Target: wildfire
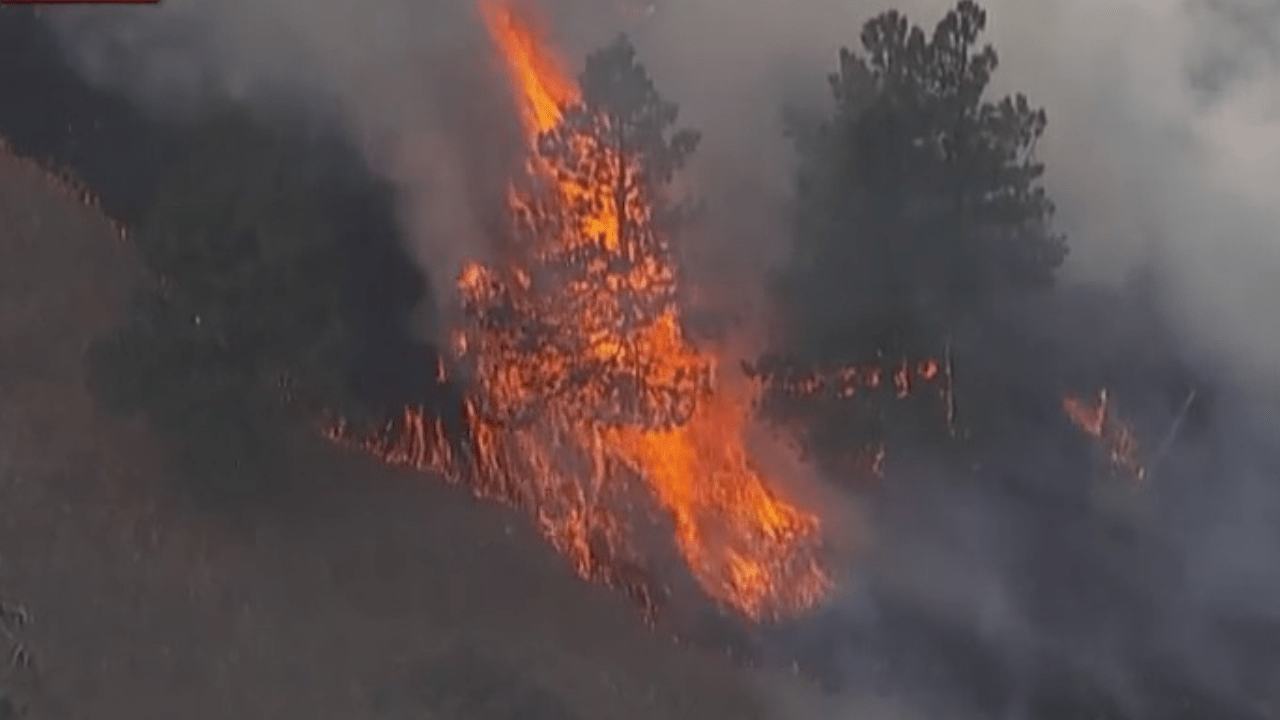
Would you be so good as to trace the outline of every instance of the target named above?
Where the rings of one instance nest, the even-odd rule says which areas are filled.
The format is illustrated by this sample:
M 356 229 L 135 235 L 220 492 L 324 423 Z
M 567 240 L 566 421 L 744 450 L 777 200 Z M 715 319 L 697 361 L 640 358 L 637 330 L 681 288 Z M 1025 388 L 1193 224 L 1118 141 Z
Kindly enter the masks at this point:
M 465 371 L 469 394 L 457 419 L 431 418 L 414 408 L 362 445 L 389 461 L 437 473 L 482 495 L 517 505 L 535 514 L 540 530 L 583 576 L 626 588 L 652 611 L 659 600 L 651 570 L 655 532 L 668 538 L 691 576 L 710 598 L 755 620 L 777 617 L 807 609 L 823 597 L 831 583 L 819 560 L 822 540 L 818 518 L 781 498 L 776 485 L 755 468 L 745 442 L 753 411 L 753 388 L 744 376 L 722 372 L 719 357 L 695 346 L 685 334 L 676 297 L 677 274 L 666 238 L 651 226 L 651 198 L 638 190 L 619 203 L 615 193 L 641 160 L 623 156 L 600 140 L 608 131 L 607 118 L 594 118 L 569 132 L 563 168 L 543 153 L 531 153 L 526 184 L 513 180 L 509 194 L 515 248 L 499 264 L 466 266 L 456 284 L 464 321 L 454 334 L 455 363 Z M 480 15 L 504 61 L 531 149 L 563 124 L 565 108 L 578 103 L 582 93 L 525 18 L 503 0 L 479 0 Z M 454 420 L 462 432 L 447 431 Z M 334 434 L 349 439 L 344 427 Z
M 827 459 L 833 469 L 845 477 L 884 478 L 888 449 L 878 430 L 883 424 L 886 401 L 904 401 L 922 396 L 933 397 L 940 403 L 948 434 L 954 438 L 957 433 L 951 363 L 949 353 L 942 362 L 931 357 L 913 361 L 903 357 L 891 362 L 881 357 L 878 362 L 817 368 L 809 371 L 796 371 L 789 363 L 773 358 L 748 366 L 747 371 L 761 389 L 772 415 L 786 426 L 788 418 L 797 420 L 802 424 L 815 405 L 843 408 L 840 413 L 852 408 L 861 400 L 866 402 L 856 408 L 854 416 L 844 415 L 846 422 L 869 422 L 864 444 L 851 443 L 847 437 L 841 439 L 841 448 Z
M 1146 478 L 1146 470 L 1139 457 L 1139 447 L 1132 428 L 1115 416 L 1107 388 L 1098 391 L 1097 399 L 1092 401 L 1072 396 L 1065 396 L 1062 400 L 1062 409 L 1073 425 L 1100 442 L 1107 454 L 1112 469 L 1138 483 Z
M 758 370 L 754 373 L 763 382 L 792 397 L 812 399 L 849 399 L 862 392 L 883 390 L 890 387 L 895 398 L 902 399 L 909 397 L 916 386 L 923 383 L 933 383 L 939 380 L 942 371 L 938 362 L 932 358 L 913 362 L 903 359 L 889 371 L 878 365 L 849 365 L 822 372 L 816 372 L 799 375 L 784 375 Z M 942 390 L 944 399 L 948 391 L 945 386 Z
M 552 128 L 559 122 L 562 107 L 578 99 L 580 90 L 566 71 L 562 62 L 555 54 L 545 49 L 537 29 L 530 21 L 530 14 L 518 14 L 511 0 L 477 0 L 477 6 L 486 30 L 501 52 L 514 89 L 519 95 L 518 102 L 527 134 L 532 138 Z

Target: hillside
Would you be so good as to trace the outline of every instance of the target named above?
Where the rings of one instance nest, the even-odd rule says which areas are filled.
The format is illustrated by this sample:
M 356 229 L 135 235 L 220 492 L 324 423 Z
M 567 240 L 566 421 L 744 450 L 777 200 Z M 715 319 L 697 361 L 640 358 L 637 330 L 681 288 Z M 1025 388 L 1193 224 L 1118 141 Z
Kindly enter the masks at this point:
M 8 611 L 28 614 L 5 642 L 2 684 L 35 718 L 160 719 L 344 718 L 687 718 L 701 720 L 760 717 L 765 706 L 752 681 L 716 659 L 681 650 L 648 632 L 623 597 L 579 582 L 514 514 L 361 457 L 345 456 L 317 439 L 301 438 L 287 450 L 292 490 L 275 505 L 231 522 L 180 503 L 170 491 L 145 427 L 98 415 L 85 388 L 80 356 L 88 340 L 118 318 L 135 265 L 128 247 L 101 216 L 58 188 L 36 167 L 0 155 L 0 428 L 0 595 Z

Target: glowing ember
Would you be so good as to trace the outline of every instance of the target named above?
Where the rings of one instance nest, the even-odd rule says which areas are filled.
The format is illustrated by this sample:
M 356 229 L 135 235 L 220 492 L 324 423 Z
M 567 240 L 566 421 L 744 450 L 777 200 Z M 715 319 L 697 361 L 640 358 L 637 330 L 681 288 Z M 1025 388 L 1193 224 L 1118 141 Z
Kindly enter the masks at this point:
M 1145 480 L 1146 470 L 1139 458 L 1139 447 L 1133 431 L 1129 426 L 1117 418 L 1111 404 L 1107 388 L 1099 390 L 1096 400 L 1090 401 L 1068 395 L 1062 399 L 1062 407 L 1065 414 L 1077 428 L 1099 441 L 1107 454 L 1110 465 L 1116 472 L 1136 482 Z
M 878 363 L 818 368 L 799 372 L 788 363 L 772 358 L 747 368 L 752 378 L 768 397 L 769 408 L 781 424 L 804 426 L 815 406 L 843 407 L 838 413 L 857 407 L 854 416 L 842 415 L 848 421 L 860 413 L 865 416 L 853 422 L 873 421 L 865 426 L 867 433 L 862 444 L 850 442 L 848 436 L 842 437 L 838 449 L 828 448 L 824 460 L 840 476 L 848 478 L 883 478 L 888 451 L 880 433 L 886 401 L 902 401 L 922 395 L 935 397 L 941 405 L 949 436 L 955 436 L 952 376 L 948 357 L 944 363 L 932 358 L 913 361 L 901 357 L 895 362 L 882 360 Z
M 927 359 L 912 363 L 904 360 L 887 370 L 879 365 L 851 365 L 802 374 L 790 373 L 777 373 L 761 368 L 753 368 L 753 375 L 762 383 L 792 398 L 817 399 L 850 399 L 862 393 L 890 388 L 894 397 L 901 399 L 908 398 L 919 383 L 938 383 L 942 372 L 936 360 Z M 945 399 L 948 388 L 942 387 L 940 396 Z
M 481 15 L 506 65 L 530 147 L 559 138 L 561 154 L 534 153 L 525 185 L 514 180 L 509 195 L 516 246 L 500 264 L 466 266 L 456 282 L 465 321 L 454 336 L 457 364 L 466 370 L 469 391 L 458 433 L 446 433 L 446 423 L 412 409 L 364 446 L 389 461 L 437 473 L 482 495 L 514 504 L 534 514 L 544 535 L 584 576 L 627 588 L 651 611 L 657 602 L 642 558 L 652 555 L 648 530 L 664 527 L 693 578 L 710 598 L 755 620 L 781 616 L 813 606 L 831 586 L 818 558 L 822 542 L 817 517 L 788 503 L 753 465 L 744 443 L 755 398 L 746 377 L 721 372 L 718 358 L 695 347 L 685 335 L 676 298 L 677 275 L 667 239 L 650 220 L 652 201 L 641 183 L 626 182 L 640 170 L 638 158 L 621 156 L 601 140 L 609 130 L 607 117 L 562 126 L 564 109 L 579 103 L 580 91 L 515 8 L 497 0 L 480 0 Z

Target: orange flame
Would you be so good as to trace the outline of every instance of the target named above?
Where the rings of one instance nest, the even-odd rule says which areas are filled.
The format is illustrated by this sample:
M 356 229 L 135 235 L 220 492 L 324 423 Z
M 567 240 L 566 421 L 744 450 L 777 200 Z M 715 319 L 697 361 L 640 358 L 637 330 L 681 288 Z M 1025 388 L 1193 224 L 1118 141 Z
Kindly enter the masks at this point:
M 466 448 L 452 447 L 444 423 L 413 410 L 363 446 L 387 460 L 438 473 L 481 494 L 518 505 L 533 513 L 543 534 L 585 576 L 627 588 L 651 611 L 657 601 L 646 570 L 643 525 L 670 524 L 676 552 L 707 596 L 755 620 L 808 609 L 823 597 L 831 583 L 819 560 L 822 542 L 818 517 L 787 502 L 753 464 L 744 440 L 752 419 L 752 388 L 744 377 L 721 375 L 717 358 L 696 348 L 684 334 L 679 307 L 671 298 L 677 275 L 664 239 L 651 228 L 649 198 L 638 195 L 619 204 L 613 194 L 620 178 L 641 160 L 620 155 L 592 132 L 572 138 L 574 160 L 591 166 L 591 172 L 575 174 L 542 157 L 528 166 L 546 192 L 522 191 L 513 183 L 509 196 L 516 231 L 525 230 L 529 241 L 498 266 L 471 264 L 458 276 L 457 289 L 468 320 L 454 338 L 460 362 L 472 371 L 473 394 L 463 408 Z M 504 61 L 530 146 L 559 123 L 565 108 L 579 102 L 580 91 L 528 21 L 504 0 L 479 0 L 480 15 Z M 623 226 L 647 228 L 643 243 L 624 234 Z M 661 509 L 661 519 L 647 520 L 646 503 Z
M 1075 426 L 1087 434 L 1095 438 L 1101 438 L 1103 434 L 1107 416 L 1108 398 L 1108 391 L 1104 388 L 1099 391 L 1097 402 L 1091 402 L 1072 396 L 1063 397 L 1062 403 L 1063 411 Z
M 532 137 L 552 129 L 559 121 L 562 107 L 579 99 L 579 89 L 564 69 L 564 65 L 555 54 L 545 49 L 543 39 L 535 26 L 529 22 L 528 15 L 521 16 L 509 0 L 478 0 L 478 8 L 487 32 L 498 48 L 506 64 L 506 69 L 514 88 L 519 95 L 518 102 L 527 133 Z
M 883 479 L 889 453 L 883 438 L 876 433 L 884 419 L 885 401 L 913 398 L 935 396 L 945 413 L 946 427 L 950 436 L 955 437 L 951 366 L 931 357 L 913 361 L 901 357 L 895 361 L 822 367 L 802 371 L 771 361 L 764 365 L 749 368 L 753 379 L 768 396 L 768 401 L 780 423 L 801 432 L 812 409 L 829 403 L 848 408 L 860 400 L 871 401 L 860 406 L 867 424 L 863 443 L 852 442 L 850 437 L 843 438 L 838 449 L 826 448 L 824 460 L 844 478 Z M 779 400 L 785 409 L 779 411 Z
M 1105 450 L 1112 469 L 1137 482 L 1145 480 L 1146 470 L 1139 458 L 1140 452 L 1136 437 L 1131 427 L 1115 416 L 1107 388 L 1101 388 L 1095 402 L 1068 395 L 1062 398 L 1062 411 L 1076 427 L 1099 442 Z
M 778 498 L 768 482 L 754 470 L 743 442 L 751 412 L 751 397 L 732 394 L 723 382 L 709 392 L 699 393 L 699 380 L 715 376 L 716 360 L 697 351 L 684 336 L 677 308 L 667 304 L 629 330 L 620 327 L 617 292 L 660 293 L 675 280 L 670 257 L 649 248 L 624 247 L 619 212 L 637 224 L 648 222 L 649 208 L 642 197 L 637 203 L 579 202 L 585 198 L 605 201 L 633 158 L 623 158 L 592 136 L 574 138 L 596 171 L 585 182 L 558 178 L 553 169 L 543 169 L 544 176 L 557 180 L 559 205 L 594 208 L 584 217 L 575 218 L 582 226 L 552 238 L 538 238 L 550 244 L 552 253 L 568 253 L 595 242 L 610 260 L 624 260 L 624 270 L 596 265 L 587 270 L 592 277 L 571 281 L 568 301 L 544 314 L 571 311 L 559 319 L 588 339 L 586 365 L 631 366 L 639 387 L 641 414 L 651 421 L 593 424 L 577 416 L 617 404 L 615 388 L 589 386 L 571 401 L 588 401 L 594 408 L 560 408 L 573 445 L 593 448 L 599 466 L 619 463 L 642 481 L 673 521 L 678 549 L 696 580 L 710 596 L 752 617 L 805 608 L 819 599 L 828 582 L 816 559 L 818 520 Z M 512 9 L 484 0 L 485 16 L 504 19 L 503 23 L 488 22 L 524 104 L 531 144 L 559 120 L 559 109 L 580 96 L 576 86 L 558 70 L 562 66 L 538 46 Z M 523 397 L 543 389 L 517 382 L 498 388 L 498 395 Z M 489 377 L 508 379 L 516 362 Z M 651 250 L 640 258 L 626 256 L 638 251 Z M 561 358 L 573 365 L 585 358 Z

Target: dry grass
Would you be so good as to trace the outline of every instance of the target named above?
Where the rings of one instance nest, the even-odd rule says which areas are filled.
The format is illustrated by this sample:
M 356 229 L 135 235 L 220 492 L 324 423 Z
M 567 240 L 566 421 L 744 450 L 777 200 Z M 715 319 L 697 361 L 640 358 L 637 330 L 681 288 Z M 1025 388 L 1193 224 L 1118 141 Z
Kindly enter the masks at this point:
M 3 681 L 38 718 L 147 719 L 528 718 L 532 720 L 635 718 L 743 719 L 761 716 L 763 704 L 754 682 L 718 661 L 671 645 L 645 630 L 624 598 L 576 581 L 517 515 L 304 438 L 288 449 L 293 502 L 232 524 L 185 507 L 165 492 L 155 450 L 144 426 L 99 416 L 85 390 L 80 356 L 88 340 L 118 319 L 136 260 L 103 217 L 55 188 L 39 170 L 0 154 L 0 570 L 0 599 L 30 611 L 30 622 L 13 633 L 1 661 L 19 644 L 32 662 L 3 666 Z

